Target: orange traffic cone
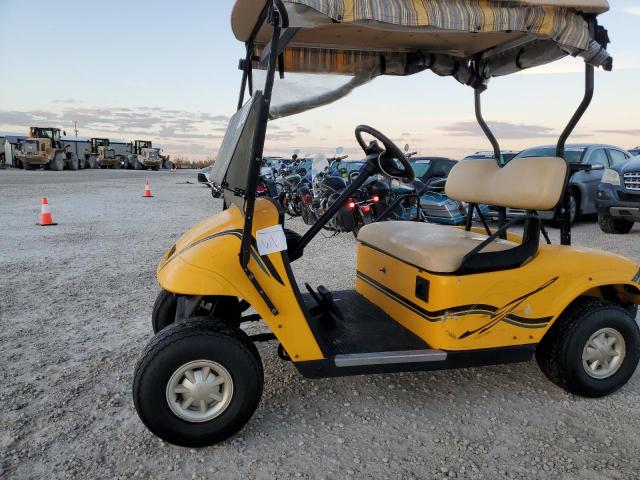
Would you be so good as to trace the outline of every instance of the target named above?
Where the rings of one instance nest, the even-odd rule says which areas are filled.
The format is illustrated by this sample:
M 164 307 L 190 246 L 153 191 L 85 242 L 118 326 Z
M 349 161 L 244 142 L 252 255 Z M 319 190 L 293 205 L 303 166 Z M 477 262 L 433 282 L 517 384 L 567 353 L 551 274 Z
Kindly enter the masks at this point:
M 154 197 L 153 196 L 151 192 L 150 185 L 150 184 L 148 180 L 146 180 L 145 185 L 145 187 L 143 197 L 148 198 Z
M 36 225 L 45 226 L 53 226 L 58 224 L 53 222 L 52 215 L 50 211 L 47 197 L 42 197 L 41 205 L 41 209 L 39 223 Z

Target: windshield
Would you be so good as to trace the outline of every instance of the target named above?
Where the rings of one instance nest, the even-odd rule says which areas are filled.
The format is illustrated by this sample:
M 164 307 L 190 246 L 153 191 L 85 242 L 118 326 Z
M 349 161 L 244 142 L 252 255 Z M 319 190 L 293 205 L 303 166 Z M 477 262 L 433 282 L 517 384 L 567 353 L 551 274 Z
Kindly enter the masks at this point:
M 424 176 L 430 168 L 431 164 L 431 160 L 427 159 L 419 159 L 415 160 L 409 160 L 414 172 L 416 178 L 420 178 Z
M 278 79 L 274 84 L 270 108 L 270 118 L 274 119 L 296 114 L 304 111 L 331 103 L 349 94 L 353 89 L 366 83 L 373 78 L 373 74 L 361 74 L 357 76 L 328 74 L 296 73 L 286 72 L 283 79 Z M 264 84 L 265 71 L 259 70 L 253 72 L 256 86 Z
M 548 147 L 537 147 L 525 150 L 514 157 L 515 158 L 546 157 L 556 157 L 556 146 L 550 146 Z M 581 163 L 583 154 L 585 150 L 585 147 L 567 147 L 565 150 L 565 160 L 571 163 Z
M 47 138 L 56 140 L 60 138 L 59 130 L 55 129 L 37 128 L 33 128 L 33 137 L 38 138 Z

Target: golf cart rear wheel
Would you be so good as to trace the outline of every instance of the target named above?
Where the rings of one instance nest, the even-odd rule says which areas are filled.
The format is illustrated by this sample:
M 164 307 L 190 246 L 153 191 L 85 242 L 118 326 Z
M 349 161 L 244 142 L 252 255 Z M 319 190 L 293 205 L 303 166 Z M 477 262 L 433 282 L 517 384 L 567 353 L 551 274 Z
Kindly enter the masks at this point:
M 549 379 L 568 392 L 587 397 L 600 397 L 611 393 L 624 386 L 634 372 L 638 364 L 640 344 L 640 332 L 635 321 L 629 314 L 628 310 L 616 304 L 598 299 L 585 297 L 579 300 L 567 309 L 546 334 L 536 351 L 536 358 L 541 369 Z
M 167 442 L 184 447 L 201 447 L 218 443 L 228 438 L 241 429 L 252 416 L 259 403 L 263 387 L 263 370 L 258 351 L 245 333 L 222 322 L 213 322 L 207 318 L 194 318 L 170 326 L 152 339 L 135 369 L 133 387 L 134 403 L 139 416 L 150 431 Z
M 617 219 L 610 216 L 598 215 L 598 223 L 601 229 L 604 233 L 613 234 L 628 234 L 633 227 L 634 222 L 629 220 L 623 219 Z

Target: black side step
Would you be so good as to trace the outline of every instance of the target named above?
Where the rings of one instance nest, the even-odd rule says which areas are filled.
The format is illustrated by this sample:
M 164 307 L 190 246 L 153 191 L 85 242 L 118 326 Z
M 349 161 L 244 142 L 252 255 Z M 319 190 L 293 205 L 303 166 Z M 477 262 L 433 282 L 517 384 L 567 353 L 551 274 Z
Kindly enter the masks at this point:
M 418 350 L 348 354 L 340 354 L 333 357 L 320 360 L 293 363 L 302 375 L 308 378 L 322 378 L 354 375 L 439 370 L 472 367 L 530 361 L 537 345 L 521 345 L 521 346 L 464 351 Z

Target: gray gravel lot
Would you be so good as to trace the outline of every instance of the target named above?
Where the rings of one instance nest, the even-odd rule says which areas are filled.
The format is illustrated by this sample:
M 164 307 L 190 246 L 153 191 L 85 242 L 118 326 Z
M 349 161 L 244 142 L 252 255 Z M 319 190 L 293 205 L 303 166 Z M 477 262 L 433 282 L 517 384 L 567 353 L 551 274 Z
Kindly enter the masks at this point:
M 195 172 L 84 171 L 66 172 L 0 170 L 0 374 L 0 478 L 312 478 L 341 479 L 349 478 L 422 479 L 436 478 L 619 479 L 640 478 L 640 374 L 636 374 L 624 389 L 605 399 L 589 400 L 569 395 L 546 380 L 534 361 L 522 364 L 453 371 L 356 377 L 310 381 L 301 377 L 291 365 L 278 360 L 274 342 L 260 345 L 266 380 L 262 403 L 249 425 L 228 443 L 195 451 L 164 444 L 145 429 L 135 413 L 130 392 L 133 367 L 151 334 L 150 311 L 158 289 L 154 270 L 163 251 L 185 230 L 221 207 L 205 187 L 195 184 Z M 297 280 L 338 290 L 353 286 L 355 242 L 349 233 L 328 239 L 319 238 L 307 249 L 305 257 L 294 264 Z M 574 243 L 607 249 L 640 260 L 640 227 L 625 236 L 604 235 L 593 221 L 580 224 L 574 231 Z M 41 196 L 47 194 L 57 227 L 35 227 Z M 145 177 L 150 179 L 154 199 L 141 199 Z M 299 220 L 290 220 L 287 225 L 301 232 L 305 227 Z

